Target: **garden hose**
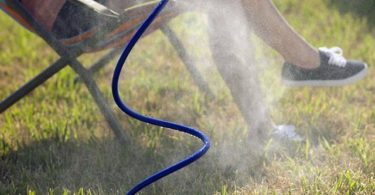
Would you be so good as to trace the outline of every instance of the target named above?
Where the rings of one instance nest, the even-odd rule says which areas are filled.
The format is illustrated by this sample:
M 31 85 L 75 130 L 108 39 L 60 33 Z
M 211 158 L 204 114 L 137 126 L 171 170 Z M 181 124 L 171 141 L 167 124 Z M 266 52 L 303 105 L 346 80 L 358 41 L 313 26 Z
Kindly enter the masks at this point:
M 203 133 L 191 127 L 186 126 L 162 120 L 156 119 L 151 117 L 145 116 L 134 111 L 125 104 L 120 97 L 118 86 L 119 79 L 122 68 L 128 56 L 135 45 L 144 32 L 163 9 L 165 7 L 169 0 L 160 0 L 160 2 L 154 9 L 142 24 L 136 32 L 132 38 L 126 46 L 121 55 L 114 71 L 112 83 L 112 92 L 114 100 L 120 109 L 127 114 L 132 117 L 143 122 L 158 126 L 175 130 L 189 134 L 194 136 L 198 138 L 202 141 L 204 145 L 197 151 L 188 157 L 171 166 L 164 169 L 146 178 L 142 181 L 137 184 L 127 192 L 128 195 L 132 195 L 138 192 L 149 185 L 166 176 L 192 163 L 197 160 L 205 154 L 208 150 L 210 146 L 209 138 Z

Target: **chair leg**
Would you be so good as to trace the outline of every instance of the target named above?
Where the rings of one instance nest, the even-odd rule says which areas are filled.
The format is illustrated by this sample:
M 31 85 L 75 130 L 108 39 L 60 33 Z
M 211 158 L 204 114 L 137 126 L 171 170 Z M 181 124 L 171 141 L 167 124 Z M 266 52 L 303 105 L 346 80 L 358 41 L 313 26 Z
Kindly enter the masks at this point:
M 193 63 L 193 60 L 184 47 L 182 42 L 181 42 L 177 36 L 170 27 L 166 24 L 161 27 L 162 32 L 166 35 L 172 45 L 175 49 L 177 53 L 191 75 L 194 81 L 200 90 L 204 92 L 209 98 L 213 98 L 214 96 L 213 92 L 210 89 L 207 83 L 203 77 Z
M 121 51 L 121 49 L 114 49 L 109 52 L 102 58 L 99 60 L 89 68 L 89 72 L 91 73 L 95 73 L 99 71 L 101 69 L 118 55 Z
M 101 92 L 92 77 L 90 71 L 84 68 L 81 63 L 76 60 L 77 59 L 73 59 L 71 60 L 70 61 L 70 65 L 75 72 L 79 75 L 87 87 L 90 93 L 94 99 L 99 108 L 115 135 L 119 140 L 122 144 L 129 143 L 128 141 L 128 137 L 125 133 L 125 132 L 120 123 L 116 118 L 114 113 L 113 112 L 110 108 Z
M 109 52 L 103 57 L 93 64 L 88 70 L 91 74 L 95 74 L 96 73 L 111 61 L 116 56 L 121 52 L 121 49 L 114 49 Z M 81 81 L 81 79 L 80 77 L 76 77 L 75 80 L 75 82 L 77 82 Z
M 109 124 L 116 136 L 120 141 L 122 143 L 127 143 L 127 137 L 120 124 L 118 120 L 116 120 L 114 113 L 111 111 L 104 98 L 91 76 L 90 72 L 83 67 L 75 58 L 79 56 L 83 52 L 81 49 L 77 50 L 69 50 L 58 40 L 49 32 L 38 23 L 30 14 L 18 1 L 9 1 L 9 5 L 10 5 L 28 21 L 36 32 L 39 35 L 61 56 L 63 60 L 67 60 L 74 71 L 81 76 L 90 93 L 92 95 L 100 110 Z M 25 93 L 22 91 L 18 93 L 15 99 L 19 99 L 23 97 Z M 30 91 L 38 85 L 32 83 L 31 90 L 25 90 Z M 14 100 L 9 103 L 15 102 Z M 40 80 L 43 80 L 42 76 Z M 8 103 L 3 105 L 10 104 Z
M 61 58 L 55 62 L 42 72 L 27 83 L 21 87 L 16 91 L 7 97 L 2 101 L 0 103 L 0 113 L 4 112 L 6 110 L 18 101 L 24 97 L 36 88 L 42 84 L 56 73 L 60 71 L 62 69 L 68 64 L 68 60 L 64 58 Z

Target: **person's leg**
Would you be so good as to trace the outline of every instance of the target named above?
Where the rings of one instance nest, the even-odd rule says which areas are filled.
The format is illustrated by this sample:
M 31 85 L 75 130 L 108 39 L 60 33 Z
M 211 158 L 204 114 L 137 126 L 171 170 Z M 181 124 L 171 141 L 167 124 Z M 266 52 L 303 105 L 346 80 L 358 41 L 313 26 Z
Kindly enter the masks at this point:
M 251 25 L 257 35 L 260 37 L 269 45 L 284 57 L 285 61 L 298 65 L 304 68 L 315 68 L 319 66 L 320 60 L 318 50 L 314 48 L 308 43 L 299 35 L 295 32 L 280 14 L 273 4 L 271 0 L 241 0 L 246 10 L 246 13 L 248 17 L 248 21 Z
M 214 11 L 208 11 L 209 35 L 209 42 L 212 55 L 214 62 L 217 67 L 219 72 L 229 89 L 231 94 L 249 129 L 249 136 L 251 140 L 261 142 L 265 141 L 269 133 L 272 129 L 272 124 L 265 101 L 264 95 L 259 83 L 254 57 L 253 48 L 248 40 L 249 30 L 246 25 L 244 27 L 243 22 L 246 22 L 246 17 L 243 13 L 242 4 L 238 1 L 216 0 L 217 4 Z
M 336 86 L 350 84 L 363 78 L 367 73 L 368 69 L 366 64 L 360 61 L 354 60 L 346 60 L 343 56 L 343 51 L 339 48 L 323 48 L 315 49 L 290 27 L 286 20 L 280 14 L 273 4 L 271 0 L 242 0 L 242 3 L 245 8 L 248 21 L 258 36 L 283 56 L 285 60 L 282 70 L 282 78 L 285 84 L 293 86 Z

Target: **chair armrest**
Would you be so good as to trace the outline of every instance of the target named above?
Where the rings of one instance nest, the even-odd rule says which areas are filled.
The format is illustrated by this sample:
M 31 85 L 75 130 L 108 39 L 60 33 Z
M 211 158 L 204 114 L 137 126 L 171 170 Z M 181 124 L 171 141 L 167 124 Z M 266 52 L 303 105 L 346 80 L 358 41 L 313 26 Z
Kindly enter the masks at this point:
M 100 15 L 106 16 L 114 18 L 118 18 L 119 16 L 120 15 L 116 12 L 101 4 L 93 0 L 67 0 L 70 1 L 72 3 L 78 4 L 79 5 L 84 6 L 89 9 L 95 12 Z

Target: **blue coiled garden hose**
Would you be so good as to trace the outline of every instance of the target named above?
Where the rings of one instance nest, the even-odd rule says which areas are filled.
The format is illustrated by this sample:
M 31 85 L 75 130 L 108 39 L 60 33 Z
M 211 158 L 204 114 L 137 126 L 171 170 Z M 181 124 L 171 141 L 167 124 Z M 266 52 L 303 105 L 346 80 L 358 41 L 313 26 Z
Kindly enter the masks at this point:
M 202 140 L 204 146 L 187 158 L 183 160 L 148 177 L 136 185 L 128 191 L 127 195 L 132 195 L 138 192 L 142 189 L 149 185 L 166 176 L 192 163 L 197 160 L 205 154 L 208 150 L 210 146 L 209 138 L 203 133 L 191 127 L 186 126 L 170 122 L 157 119 L 142 115 L 134 111 L 125 104 L 121 99 L 119 93 L 118 87 L 118 83 L 121 71 L 124 64 L 129 54 L 141 36 L 170 0 L 161 0 L 159 4 L 155 8 L 143 23 L 126 46 L 119 59 L 113 75 L 112 86 L 112 91 L 114 99 L 119 108 L 124 112 L 130 116 L 140 121 L 159 126 L 183 132 L 194 136 Z

